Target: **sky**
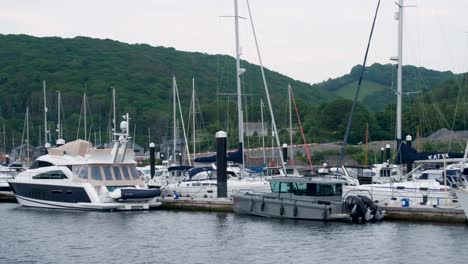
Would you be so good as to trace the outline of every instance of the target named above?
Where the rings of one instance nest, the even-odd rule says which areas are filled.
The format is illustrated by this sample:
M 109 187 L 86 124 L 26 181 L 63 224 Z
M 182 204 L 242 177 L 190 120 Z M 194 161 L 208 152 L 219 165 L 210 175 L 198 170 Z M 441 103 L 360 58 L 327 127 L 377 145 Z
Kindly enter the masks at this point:
M 0 34 L 26 34 L 40 37 L 53 36 L 68 38 L 83 36 L 103 39 L 107 38 L 128 43 L 144 43 L 154 46 L 172 47 L 178 50 L 235 56 L 234 18 L 234 0 L 39 0 L 0 0 Z M 377 0 L 249 0 L 250 6 L 264 66 L 298 80 L 315 83 L 347 74 L 356 64 L 362 64 Z M 439 70 L 450 70 L 457 73 L 468 71 L 466 60 L 468 43 L 468 0 L 405 0 L 404 23 L 404 38 L 403 63 Z M 369 54 L 368 63 L 390 63 L 389 58 L 397 55 L 397 21 L 393 20 L 396 9 L 395 0 L 381 0 L 376 26 Z M 243 59 L 258 65 L 258 60 L 247 7 L 246 0 L 239 0 L 239 15 L 247 19 L 240 19 L 240 41 Z

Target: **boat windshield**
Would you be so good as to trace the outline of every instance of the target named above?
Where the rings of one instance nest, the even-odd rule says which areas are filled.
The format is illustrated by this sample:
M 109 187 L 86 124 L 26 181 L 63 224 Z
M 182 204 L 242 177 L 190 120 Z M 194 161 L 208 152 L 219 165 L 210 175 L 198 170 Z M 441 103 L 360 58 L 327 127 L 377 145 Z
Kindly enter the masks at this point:
M 73 174 L 84 180 L 107 181 L 135 180 L 140 180 L 138 172 L 135 166 L 122 166 L 100 165 L 77 165 L 73 167 Z
M 277 193 L 292 193 L 296 195 L 307 196 L 342 196 L 342 183 L 299 183 L 283 182 L 279 182 L 271 181 L 270 184 L 272 192 Z

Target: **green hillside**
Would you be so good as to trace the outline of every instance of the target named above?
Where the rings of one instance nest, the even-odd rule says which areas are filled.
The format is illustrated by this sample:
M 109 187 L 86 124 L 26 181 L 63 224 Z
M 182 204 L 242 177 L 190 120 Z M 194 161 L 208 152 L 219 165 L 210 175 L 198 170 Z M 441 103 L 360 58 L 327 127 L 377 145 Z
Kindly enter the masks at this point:
M 172 134 L 172 75 L 176 76 L 185 124 L 188 123 L 192 89 L 192 78 L 194 78 L 197 96 L 198 142 L 199 151 L 212 150 L 214 132 L 221 130 L 227 130 L 231 149 L 237 145 L 237 122 L 235 70 L 235 59 L 230 56 L 178 51 L 172 48 L 154 47 L 144 44 L 127 44 L 116 41 L 80 37 L 65 39 L 56 37 L 40 38 L 23 35 L 0 35 L 0 125 L 6 125 L 7 150 L 19 144 L 23 134 L 25 109 L 29 107 L 30 117 L 30 143 L 37 145 L 44 142 L 38 137 L 43 128 L 43 108 L 42 81 L 47 80 L 48 116 L 52 142 L 54 142 L 57 107 L 56 91 L 61 91 L 63 104 L 64 136 L 67 141 L 85 137 L 83 132 L 82 99 L 85 92 L 88 98 L 88 138 L 95 143 L 107 142 L 111 121 L 111 87 L 116 88 L 118 116 L 128 112 L 131 117 L 131 132 L 136 135 L 136 142 L 146 147 L 149 140 L 159 144 Z M 266 69 L 266 76 L 277 123 L 280 130 L 281 142 L 288 142 L 287 87 L 289 83 L 293 87 L 301 119 L 308 142 L 336 141 L 343 138 L 347 118 L 358 80 L 361 66 L 355 66 L 348 75 L 311 85 Z M 405 105 L 413 105 L 410 110 L 405 106 L 404 130 L 412 131 L 419 125 L 424 133 L 445 126 L 451 122 L 439 122 L 435 117 L 445 115 L 445 120 L 452 120 L 459 86 L 451 72 L 440 72 L 406 65 L 403 69 L 405 91 L 422 91 L 418 96 L 405 98 Z M 360 99 L 351 132 L 350 143 L 362 142 L 365 134 L 365 123 L 369 124 L 373 140 L 392 139 L 394 134 L 394 113 L 396 68 L 390 65 L 375 64 L 366 68 Z M 247 70 L 242 76 L 245 121 L 260 121 L 260 98 L 266 99 L 259 67 L 243 60 L 240 65 Z M 247 139 L 248 147 L 258 146 L 262 141 L 255 135 Z M 464 106 L 457 109 L 457 115 L 462 116 L 466 111 Z M 464 122 L 457 119 L 454 127 L 465 127 Z M 295 142 L 302 142 L 300 134 L 296 128 Z M 432 110 L 435 100 L 439 101 L 438 110 Z M 268 112 L 265 107 L 265 120 L 269 123 Z
M 366 68 L 360 92 L 359 101 L 363 103 L 368 109 L 374 112 L 378 112 L 385 108 L 389 103 L 394 103 L 396 99 L 395 94 L 397 89 L 396 80 L 396 67 L 390 64 L 381 65 L 376 63 Z M 441 72 L 408 65 L 403 67 L 403 86 L 404 92 L 408 92 L 421 91 L 426 88 L 430 88 L 443 83 L 446 81 L 455 79 L 453 72 Z M 332 93 L 336 96 L 339 96 L 348 99 L 354 99 L 361 67 L 360 65 L 353 67 L 350 73 L 341 77 L 335 79 L 331 79 L 313 86 Z
M 0 35 L 0 95 L 2 102 L 0 109 L 0 123 L 5 122 L 8 129 L 15 131 L 18 143 L 22 128 L 26 106 L 30 105 L 32 143 L 39 143 L 38 136 L 43 115 L 42 80 L 47 80 L 50 121 L 56 120 L 56 90 L 61 90 L 64 106 L 65 126 L 65 137 L 69 140 L 79 137 L 84 139 L 83 130 L 77 132 L 83 95 L 85 89 L 89 100 L 91 139 L 100 128 L 104 142 L 108 130 L 111 110 L 111 86 L 117 89 L 117 109 L 120 114 L 129 112 L 133 122 L 136 126 L 137 142 L 147 146 L 148 128 L 151 128 L 151 140 L 158 142 L 167 135 L 172 123 L 172 75 L 176 76 L 184 115 L 188 115 L 192 86 L 192 78 L 195 78 L 196 90 L 204 121 L 210 136 L 220 129 L 234 129 L 237 116 L 235 105 L 236 96 L 216 95 L 220 93 L 235 93 L 235 60 L 231 56 L 184 52 L 178 51 L 172 48 L 154 47 L 144 44 L 131 45 L 115 41 L 78 37 L 71 39 L 53 38 L 39 38 L 23 35 Z M 325 101 L 332 96 L 327 92 L 275 72 L 265 70 L 273 104 L 283 103 L 287 97 L 287 84 L 293 85 L 297 98 L 313 104 Z M 247 120 L 260 120 L 259 99 L 265 97 L 260 71 L 258 66 L 242 61 L 241 66 L 247 70 L 242 79 L 245 96 Z

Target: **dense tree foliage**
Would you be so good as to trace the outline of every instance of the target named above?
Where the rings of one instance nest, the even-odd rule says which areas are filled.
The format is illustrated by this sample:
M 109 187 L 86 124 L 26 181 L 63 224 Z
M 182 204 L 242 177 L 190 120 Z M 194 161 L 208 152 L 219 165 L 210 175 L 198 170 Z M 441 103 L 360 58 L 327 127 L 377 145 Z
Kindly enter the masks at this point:
M 193 77 L 197 96 L 197 142 L 199 150 L 212 150 L 214 132 L 221 130 L 227 131 L 231 149 L 237 145 L 237 114 L 234 58 L 224 55 L 213 55 L 178 51 L 172 48 L 154 47 L 144 44 L 131 45 L 115 41 L 78 37 L 72 39 L 52 38 L 39 38 L 23 35 L 0 35 L 0 124 L 5 124 L 8 147 L 19 144 L 23 131 L 25 110 L 29 106 L 30 118 L 30 143 L 35 144 L 43 143 L 43 111 L 42 81 L 47 80 L 47 91 L 49 127 L 54 142 L 57 110 L 56 90 L 62 92 L 65 139 L 85 138 L 83 126 L 83 93 L 87 93 L 88 133 L 87 138 L 96 143 L 108 141 L 112 115 L 112 86 L 117 92 L 117 109 L 119 116 L 127 112 L 131 115 L 131 134 L 135 133 L 137 143 L 146 146 L 150 140 L 159 143 L 171 136 L 172 124 L 172 75 L 176 76 L 181 105 L 186 125 L 189 119 Z M 288 83 L 293 87 L 300 117 L 308 142 L 342 141 L 355 91 L 361 65 L 353 68 L 349 74 L 314 85 L 307 84 L 266 69 L 266 75 L 281 142 L 289 142 L 287 89 Z M 417 91 L 422 93 L 405 97 L 404 126 L 405 133 L 414 133 L 417 126 L 425 135 L 441 127 L 466 129 L 466 107 L 461 99 L 459 106 L 455 107 L 459 95 L 464 95 L 467 89 L 451 72 L 439 72 L 411 66 L 404 66 L 404 91 Z M 392 139 L 394 135 L 396 74 L 395 66 L 375 64 L 366 69 L 362 92 L 354 117 L 349 142 L 356 143 L 365 141 L 365 124 L 369 125 L 371 140 Z M 260 98 L 266 103 L 265 93 L 259 67 L 242 60 L 242 66 L 247 71 L 242 76 L 245 121 L 260 122 Z M 261 140 L 257 133 L 247 140 L 250 147 L 260 146 Z M 294 142 L 302 142 L 294 111 Z M 266 106 L 264 110 L 265 121 L 270 122 L 268 110 Z M 271 142 L 270 132 L 266 141 Z

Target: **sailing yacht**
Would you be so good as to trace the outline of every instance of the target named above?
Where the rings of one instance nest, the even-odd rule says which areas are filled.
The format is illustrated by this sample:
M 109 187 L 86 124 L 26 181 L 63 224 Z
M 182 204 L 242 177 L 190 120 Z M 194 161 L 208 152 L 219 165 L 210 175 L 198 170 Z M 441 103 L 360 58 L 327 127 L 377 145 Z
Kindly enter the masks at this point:
M 110 210 L 140 210 L 161 205 L 156 199 L 160 192 L 154 189 L 149 189 L 140 178 L 137 171 L 133 150 L 128 148 L 129 144 L 128 123 L 128 113 L 121 125 L 122 133 L 114 133 L 120 138 L 114 142 L 112 149 L 96 149 L 92 147 L 90 142 L 82 140 L 73 141 L 59 147 L 48 149 L 48 154 L 41 156 L 31 165 L 29 169 L 22 172 L 8 182 L 19 203 L 24 206 L 48 208 Z
M 383 163 L 374 166 L 372 170 L 371 180 L 370 184 L 362 184 L 358 186 L 344 186 L 343 191 L 343 196 L 354 195 L 361 195 L 369 197 L 373 201 L 381 205 L 411 207 L 415 206 L 419 207 L 423 206 L 437 207 L 441 206 L 452 207 L 459 207 L 458 198 L 451 192 L 452 188 L 434 179 L 415 178 L 410 181 L 406 181 L 416 170 L 409 172 L 406 176 L 402 177 L 400 166 L 387 163 Z M 402 143 L 401 128 L 402 124 L 401 120 L 402 90 L 402 53 L 403 11 L 404 7 L 403 0 L 399 0 L 396 20 L 398 20 L 398 56 L 392 59 L 398 61 L 398 69 L 397 84 L 398 88 L 397 97 L 397 142 L 398 152 L 401 153 L 401 148 L 406 145 Z M 388 150 L 391 146 L 387 145 Z M 389 156 L 389 150 L 387 156 Z

